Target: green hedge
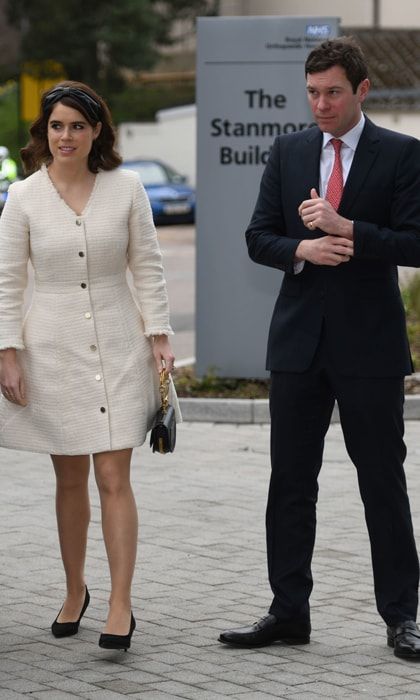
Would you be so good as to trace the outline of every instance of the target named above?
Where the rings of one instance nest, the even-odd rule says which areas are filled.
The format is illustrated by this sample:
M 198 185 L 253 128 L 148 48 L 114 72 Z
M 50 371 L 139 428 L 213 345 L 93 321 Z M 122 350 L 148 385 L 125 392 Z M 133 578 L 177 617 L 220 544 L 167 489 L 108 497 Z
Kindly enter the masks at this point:
M 18 88 L 16 81 L 9 81 L 0 86 L 0 145 L 5 146 L 9 149 L 11 157 L 20 165 L 19 149 L 26 141 L 27 136 L 19 122 Z
M 139 122 L 154 121 L 156 112 L 160 110 L 195 103 L 195 86 L 193 82 L 181 82 L 179 83 L 165 83 L 127 87 L 121 92 L 110 95 L 108 99 L 115 124 L 130 121 Z
M 414 366 L 416 371 L 420 371 L 420 274 L 416 273 L 407 283 L 402 290 L 402 294 L 407 317 L 407 326 L 410 345 Z

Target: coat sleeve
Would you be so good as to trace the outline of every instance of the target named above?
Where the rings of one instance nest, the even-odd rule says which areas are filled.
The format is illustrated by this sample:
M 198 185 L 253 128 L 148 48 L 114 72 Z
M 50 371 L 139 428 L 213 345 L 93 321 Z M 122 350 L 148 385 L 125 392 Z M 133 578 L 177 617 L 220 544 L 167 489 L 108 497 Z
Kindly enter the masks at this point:
M 246 232 L 246 238 L 249 255 L 254 262 L 279 269 L 290 273 L 295 273 L 295 252 L 301 240 L 287 237 L 282 202 L 282 190 L 280 160 L 280 139 L 275 140 L 261 182 L 259 194 L 251 221 Z
M 389 225 L 385 226 L 380 226 L 373 223 L 354 220 L 354 252 L 355 258 L 374 259 L 401 266 L 420 267 L 420 141 L 413 138 L 405 140 L 397 165 L 394 186 L 393 196 L 390 207 Z
M 18 189 L 20 182 L 10 186 L 7 200 L 0 219 L 0 349 L 13 348 L 20 350 L 24 349 L 22 326 L 22 314 L 24 291 L 27 284 L 27 269 L 29 257 L 29 223 L 21 205 Z
M 137 176 L 134 183 L 134 191 L 129 223 L 128 265 L 133 277 L 134 286 L 137 292 L 139 304 L 145 327 L 145 336 L 164 334 L 169 335 L 173 334 L 169 321 L 169 309 L 166 283 L 163 272 L 162 257 L 153 220 L 150 204 L 146 193 Z

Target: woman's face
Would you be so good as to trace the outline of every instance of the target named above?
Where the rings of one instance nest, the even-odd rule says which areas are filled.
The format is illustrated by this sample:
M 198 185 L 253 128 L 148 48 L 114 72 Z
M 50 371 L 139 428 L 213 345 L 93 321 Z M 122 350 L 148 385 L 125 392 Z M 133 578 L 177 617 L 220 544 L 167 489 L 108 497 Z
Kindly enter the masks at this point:
M 59 102 L 54 106 L 48 121 L 48 144 L 53 160 L 61 163 L 68 162 L 73 164 L 78 163 L 87 162 L 88 156 L 91 150 L 94 139 L 99 135 L 101 128 L 100 122 L 94 127 L 91 126 L 82 113 Z

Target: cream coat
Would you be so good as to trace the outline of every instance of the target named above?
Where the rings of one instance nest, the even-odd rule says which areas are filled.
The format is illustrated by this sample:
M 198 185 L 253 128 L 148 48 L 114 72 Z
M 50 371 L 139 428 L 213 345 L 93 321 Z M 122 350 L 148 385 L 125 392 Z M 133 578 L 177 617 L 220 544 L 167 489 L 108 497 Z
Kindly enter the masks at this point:
M 12 184 L 0 222 L 0 348 L 15 347 L 24 370 L 27 388 L 28 407 L 20 407 L 0 397 L 0 446 L 56 454 L 84 454 L 132 447 L 143 443 L 152 418 L 159 405 L 158 378 L 151 350 L 151 334 L 170 333 L 167 294 L 160 252 L 147 196 L 135 173 L 122 170 L 98 173 L 90 199 L 82 215 L 78 217 L 55 190 L 45 166 L 25 180 Z M 31 306 L 23 323 L 21 310 L 29 257 L 34 268 L 35 286 Z M 127 263 L 132 273 L 138 298 L 134 300 L 126 281 Z

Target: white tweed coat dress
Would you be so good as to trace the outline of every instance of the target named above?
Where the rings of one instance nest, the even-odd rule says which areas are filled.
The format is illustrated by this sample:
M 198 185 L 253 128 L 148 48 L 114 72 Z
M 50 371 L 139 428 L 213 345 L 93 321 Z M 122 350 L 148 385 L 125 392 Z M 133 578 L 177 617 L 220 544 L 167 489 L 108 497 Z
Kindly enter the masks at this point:
M 0 349 L 15 347 L 25 375 L 28 405 L 22 408 L 0 396 L 0 447 L 54 454 L 76 455 L 127 448 L 142 445 L 160 401 L 158 389 L 159 379 L 152 353 L 151 336 L 162 333 L 171 334 L 167 294 L 160 251 L 147 196 L 136 173 L 119 169 L 98 172 L 91 196 L 82 214 L 78 217 L 59 195 L 44 166 L 27 179 L 13 184 L 0 221 Z M 34 269 L 34 290 L 30 309 L 22 321 L 22 300 L 27 281 L 27 265 L 29 257 Z M 137 297 L 135 301 L 126 280 L 127 265 L 131 270 Z M 173 386 L 171 399 L 179 413 Z

